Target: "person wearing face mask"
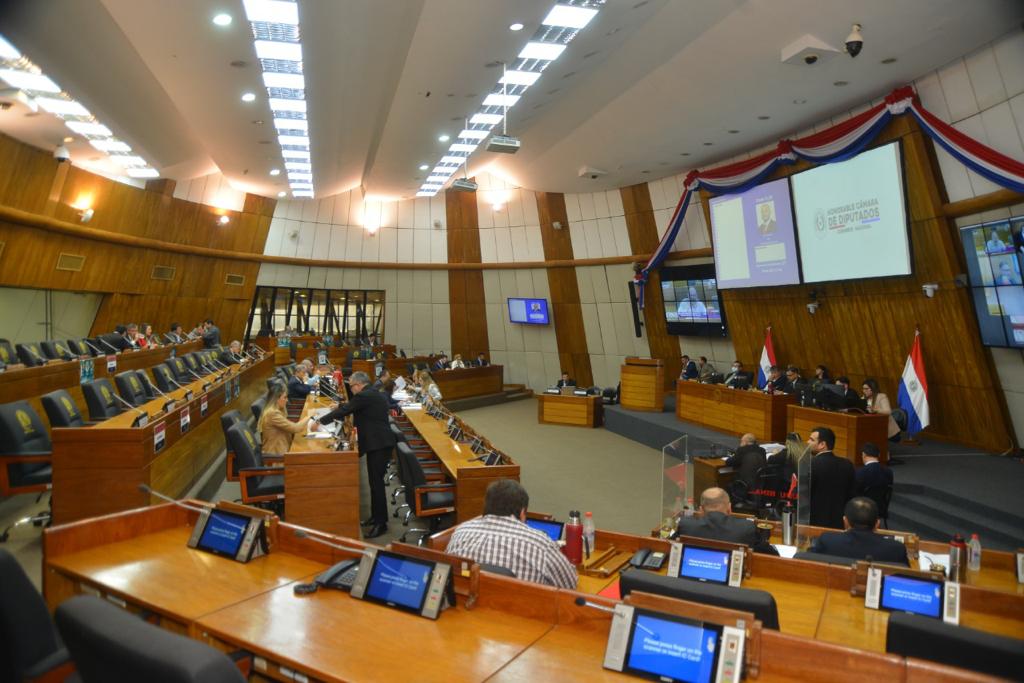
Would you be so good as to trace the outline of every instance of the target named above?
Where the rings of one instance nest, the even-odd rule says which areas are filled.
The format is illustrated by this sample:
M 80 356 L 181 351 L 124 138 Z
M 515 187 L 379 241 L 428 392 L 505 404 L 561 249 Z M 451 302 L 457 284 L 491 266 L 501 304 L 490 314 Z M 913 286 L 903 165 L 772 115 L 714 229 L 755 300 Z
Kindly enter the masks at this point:
M 735 360 L 732 365 L 730 371 L 726 376 L 723 383 L 728 387 L 741 389 L 748 388 L 751 382 L 751 377 L 750 373 L 744 372 L 740 360 Z

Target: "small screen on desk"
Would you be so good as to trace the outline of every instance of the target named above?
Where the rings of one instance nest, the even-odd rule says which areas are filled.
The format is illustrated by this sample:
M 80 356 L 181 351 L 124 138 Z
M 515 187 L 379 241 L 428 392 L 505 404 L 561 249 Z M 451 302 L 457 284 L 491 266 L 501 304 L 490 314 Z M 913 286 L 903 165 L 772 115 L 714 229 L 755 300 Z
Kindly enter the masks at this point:
M 634 615 L 625 668 L 629 671 L 664 681 L 684 681 L 690 683 L 708 683 L 714 679 L 722 627 L 677 617 L 637 610 Z
M 225 512 L 221 510 L 213 510 L 210 514 L 196 548 L 209 552 L 230 557 L 236 556 L 243 539 L 247 525 L 250 521 L 248 517 Z
M 434 563 L 415 559 L 387 552 L 378 551 L 365 592 L 366 597 L 394 606 L 417 612 L 421 610 L 425 599 L 434 567 Z
M 730 554 L 729 550 L 721 550 L 701 548 L 693 546 L 684 546 L 680 566 L 680 577 L 724 584 L 728 583 Z
M 526 521 L 527 526 L 544 533 L 556 542 L 561 540 L 564 523 L 552 520 L 544 520 L 529 518 Z
M 888 610 L 908 612 L 915 614 L 936 618 L 941 618 L 942 612 L 943 582 L 896 575 L 883 576 L 881 595 L 881 607 Z

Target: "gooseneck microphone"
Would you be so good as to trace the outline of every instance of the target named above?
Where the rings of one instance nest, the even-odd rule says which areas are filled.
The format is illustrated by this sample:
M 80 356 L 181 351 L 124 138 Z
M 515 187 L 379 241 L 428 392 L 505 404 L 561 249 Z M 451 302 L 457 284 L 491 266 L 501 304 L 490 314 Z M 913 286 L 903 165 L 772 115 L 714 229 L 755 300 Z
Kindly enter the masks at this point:
M 294 529 L 294 537 L 302 539 L 309 540 L 334 549 L 341 550 L 358 554 L 363 555 L 367 554 L 367 549 L 354 546 L 346 546 L 322 539 L 311 535 L 306 531 L 302 529 Z
M 103 344 L 113 351 L 115 354 L 119 352 L 119 349 L 118 349 L 108 342 L 102 337 L 97 337 L 96 339 Z
M 97 355 L 104 355 L 102 350 L 91 344 L 86 338 L 81 341 L 87 346 Z
M 198 507 L 187 504 L 164 494 L 156 491 L 146 484 L 139 484 L 137 488 L 142 492 L 155 496 L 165 501 L 187 510 L 202 513 L 207 511 L 207 508 Z
M 119 401 L 125 406 L 131 410 L 135 412 L 148 418 L 149 414 L 145 411 L 137 407 L 131 403 L 124 399 L 116 393 L 110 394 Z
M 614 613 L 615 609 L 599 604 L 590 602 L 582 597 L 577 597 L 574 602 L 578 606 L 585 606 L 594 609 L 610 613 Z

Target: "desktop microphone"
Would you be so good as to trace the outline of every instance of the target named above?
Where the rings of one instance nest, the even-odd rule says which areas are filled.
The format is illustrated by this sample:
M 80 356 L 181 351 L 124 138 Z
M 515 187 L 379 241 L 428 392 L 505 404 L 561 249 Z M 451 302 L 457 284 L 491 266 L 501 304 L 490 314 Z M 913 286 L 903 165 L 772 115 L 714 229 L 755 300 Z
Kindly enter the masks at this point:
M 177 382 L 172 376 L 168 373 L 165 377 L 168 381 L 172 383 L 176 386 L 181 389 L 185 389 L 186 387 Z
M 104 355 L 102 350 L 92 345 L 86 338 L 81 341 L 87 346 L 97 355 Z
M 309 540 L 331 548 L 363 555 L 367 553 L 368 549 L 351 546 L 346 546 L 322 539 L 311 535 L 303 529 L 294 529 L 294 535 L 296 538 Z
M 149 414 L 145 411 L 140 409 L 124 399 L 116 393 L 110 394 L 124 405 L 130 409 L 148 418 Z
M 101 337 L 97 337 L 96 340 L 102 343 L 112 350 L 115 354 L 120 351 L 111 344 Z
M 184 509 L 195 512 L 203 513 L 208 511 L 208 509 L 189 505 L 164 494 L 156 491 L 146 484 L 139 484 L 137 487 L 141 492 L 150 494 Z
M 328 397 L 333 399 L 339 402 L 344 402 L 340 395 L 332 389 L 330 389 L 321 383 L 319 390 L 325 393 L 327 393 Z
M 177 400 L 162 391 L 152 382 L 146 376 L 145 379 L 146 384 L 149 388 L 168 400 L 173 407 Z M 165 414 L 170 411 L 167 408 L 167 404 L 165 404 L 164 409 Z
M 598 610 L 611 613 L 615 612 L 614 608 L 609 607 L 588 601 L 582 597 L 577 597 L 574 602 L 578 606 L 584 606 Z

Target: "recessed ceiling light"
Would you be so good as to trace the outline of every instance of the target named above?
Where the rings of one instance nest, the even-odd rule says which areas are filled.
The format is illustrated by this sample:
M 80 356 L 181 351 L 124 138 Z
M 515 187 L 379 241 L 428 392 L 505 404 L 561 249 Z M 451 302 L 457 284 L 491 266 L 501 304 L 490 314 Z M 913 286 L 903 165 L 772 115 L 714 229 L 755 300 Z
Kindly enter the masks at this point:
M 274 168 L 269 171 L 269 175 L 272 176 L 277 176 L 281 173 L 280 169 Z
M 771 117 L 768 115 L 760 115 L 756 118 L 758 118 L 758 120 L 769 120 Z
M 450 146 L 450 151 L 457 152 L 465 152 L 472 153 L 477 147 L 477 145 L 469 144 L 455 143 Z
M 277 195 L 280 199 L 280 197 L 285 197 L 287 194 L 288 193 L 284 191 L 280 191 Z
M 894 57 L 890 57 L 882 60 L 881 61 L 882 64 L 891 64 L 896 62 L 898 58 Z
M 34 98 L 37 105 L 49 113 L 63 115 L 87 117 L 91 116 L 90 112 L 78 102 L 66 100 L 40 97 L 41 98 Z
M 540 78 L 541 74 L 540 72 L 509 70 L 497 82 L 510 85 L 520 85 L 531 86 Z
M 310 160 L 310 152 L 308 151 L 294 150 L 286 149 L 282 151 L 282 156 L 286 159 L 299 159 Z
M 225 26 L 229 26 L 232 22 L 232 15 L 225 13 L 220 13 L 215 15 L 212 20 L 215 25 L 224 27 Z
M 503 115 L 499 114 L 491 114 L 479 113 L 473 115 L 470 119 L 470 124 L 476 124 L 495 125 L 503 120 Z
M 441 142 L 446 142 L 450 140 L 450 136 L 446 134 L 443 134 L 438 137 L 438 141 Z
M 280 129 L 308 131 L 308 123 L 305 119 L 283 118 L 274 118 L 274 124 L 275 128 Z
M 482 140 L 489 136 L 489 132 L 484 130 L 466 129 L 460 132 L 458 136 L 460 138 Z
M 461 165 L 465 159 L 465 157 L 457 156 L 446 155 L 441 158 L 439 162 L 441 164 L 449 165 L 450 164 Z M 420 169 L 425 170 L 426 165 Z
M 300 62 L 302 61 L 302 52 L 300 43 L 280 42 L 275 41 L 255 40 L 254 45 L 257 56 L 261 59 L 272 60 L 282 60 Z
M 578 7 L 568 5 L 556 4 L 542 21 L 542 25 L 564 27 L 576 29 L 583 29 L 593 18 L 598 13 L 597 9 Z
M 264 83 L 267 88 L 286 88 L 300 90 L 305 88 L 303 75 L 298 73 L 288 73 L 264 72 L 262 75 Z
M 113 135 L 112 131 L 102 124 L 80 121 L 66 121 L 65 124 L 71 130 L 82 135 L 104 136 L 108 137 Z
M 108 139 L 106 140 L 91 140 L 89 141 L 92 146 L 101 151 L 108 152 L 131 152 L 131 147 L 122 141 L 114 139 Z
M 509 30 L 514 31 L 519 31 L 523 29 L 524 28 L 524 24 L 519 22 L 515 22 L 509 26 Z
M 302 113 L 306 113 L 307 107 L 306 102 L 303 100 L 280 98 L 271 98 L 268 102 L 270 107 L 275 113 L 283 111 Z
M 519 101 L 520 97 L 519 95 L 511 95 L 496 93 L 491 93 L 483 101 L 483 105 L 486 106 L 512 107 Z
M 848 85 L 848 81 L 839 80 L 834 82 L 833 85 L 837 87 L 843 87 L 847 85 Z
M 61 92 L 61 88 L 49 78 L 43 74 L 35 73 L 13 69 L 4 69 L 0 71 L 0 77 L 12 87 L 19 89 L 43 92 L 57 93 Z
M 247 17 L 250 22 L 261 22 L 294 25 L 298 25 L 297 3 L 274 0 L 243 0 Z
M 309 146 L 309 136 L 289 135 L 279 135 L 278 138 L 279 144 L 283 145 Z
M 418 168 L 420 171 L 424 171 L 429 169 L 430 168 L 428 164 L 421 164 Z
M 522 59 L 536 59 L 552 61 L 558 58 L 567 47 L 562 44 L 530 41 L 517 56 Z
M 289 161 L 285 163 L 286 170 L 287 168 L 289 172 L 294 171 L 311 171 L 311 164 L 307 162 Z
M 255 101 L 256 97 L 255 93 L 250 92 L 242 93 L 241 100 L 247 103 Z
M 1 36 L 0 37 L 0 58 L 5 59 L 16 60 L 21 57 L 20 52 L 12 45 Z

